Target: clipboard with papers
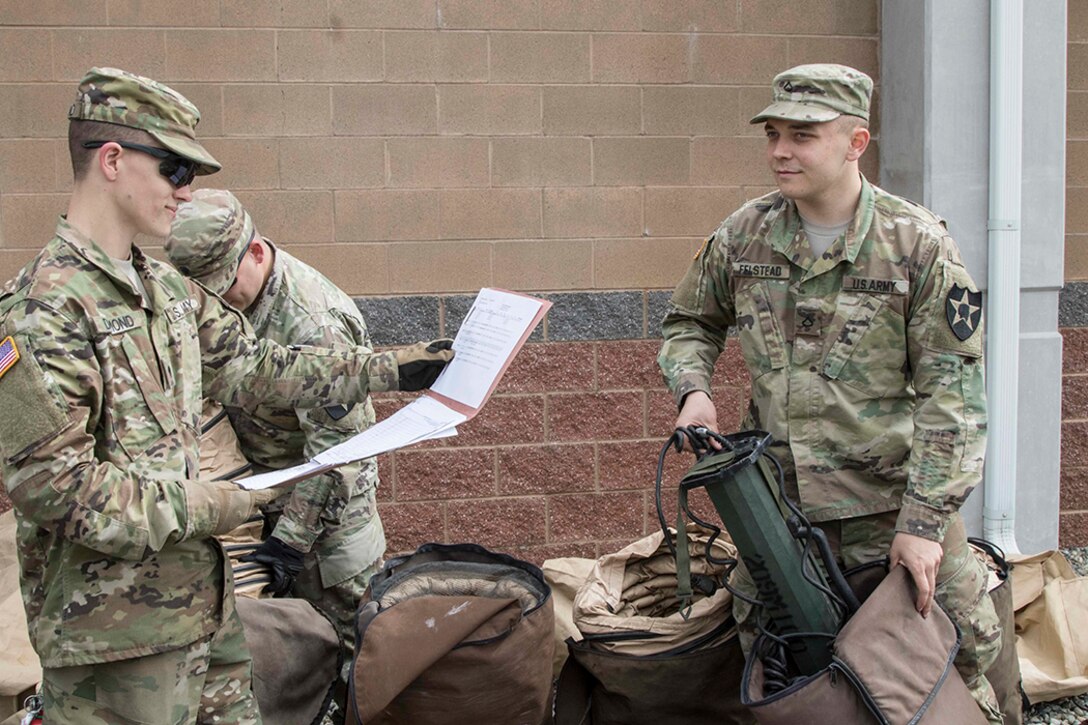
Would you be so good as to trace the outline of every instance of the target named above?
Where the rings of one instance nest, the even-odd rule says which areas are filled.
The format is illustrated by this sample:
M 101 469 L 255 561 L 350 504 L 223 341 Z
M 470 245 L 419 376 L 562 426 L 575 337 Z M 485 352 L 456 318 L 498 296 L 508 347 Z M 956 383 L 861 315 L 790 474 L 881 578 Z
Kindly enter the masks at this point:
M 479 413 L 526 340 L 551 307 L 550 301 L 500 289 L 485 288 L 480 291 L 461 324 L 453 344 L 455 355 L 429 390 L 385 419 L 345 442 L 324 451 L 305 463 L 289 468 L 237 480 L 240 486 L 253 490 L 292 484 L 343 465 L 427 440 L 456 435 L 456 428 Z

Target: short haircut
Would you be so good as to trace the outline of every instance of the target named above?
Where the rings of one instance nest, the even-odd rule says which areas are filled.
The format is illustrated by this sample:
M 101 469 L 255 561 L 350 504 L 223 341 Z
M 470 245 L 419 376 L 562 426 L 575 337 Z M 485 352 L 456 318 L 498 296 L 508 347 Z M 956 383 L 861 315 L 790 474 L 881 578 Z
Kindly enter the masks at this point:
M 855 129 L 860 128 L 869 129 L 869 121 L 860 117 L 847 114 L 841 114 L 838 118 L 834 119 L 834 123 L 837 124 L 838 130 L 844 134 L 851 134 Z
M 68 139 L 69 151 L 74 179 L 78 181 L 85 177 L 92 160 L 98 152 L 97 148 L 84 148 L 83 143 L 89 141 L 123 141 L 156 146 L 160 146 L 152 136 L 143 130 L 117 124 L 87 120 L 73 120 L 69 122 Z

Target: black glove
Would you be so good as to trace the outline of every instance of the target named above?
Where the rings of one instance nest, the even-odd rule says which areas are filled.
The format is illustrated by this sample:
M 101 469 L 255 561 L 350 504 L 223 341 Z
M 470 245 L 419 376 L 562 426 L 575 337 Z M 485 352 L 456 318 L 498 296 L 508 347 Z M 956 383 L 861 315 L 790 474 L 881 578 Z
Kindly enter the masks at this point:
M 399 391 L 416 391 L 428 388 L 432 385 L 446 365 L 454 356 L 451 339 L 441 339 L 426 343 L 418 343 L 393 351 L 398 365 Z
M 288 594 L 295 579 L 302 569 L 304 554 L 281 541 L 273 536 L 264 541 L 255 551 L 238 559 L 243 562 L 254 562 L 268 566 L 272 571 L 272 580 L 262 591 L 281 597 Z

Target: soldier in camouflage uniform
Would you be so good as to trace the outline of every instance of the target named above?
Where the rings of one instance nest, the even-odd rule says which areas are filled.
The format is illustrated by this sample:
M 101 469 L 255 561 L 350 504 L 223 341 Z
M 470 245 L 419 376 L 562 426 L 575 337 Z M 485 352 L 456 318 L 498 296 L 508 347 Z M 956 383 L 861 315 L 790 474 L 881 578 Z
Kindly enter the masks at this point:
M 203 189 L 195 191 L 191 202 L 181 205 L 165 248 L 172 264 L 243 312 L 258 336 L 286 345 L 311 345 L 321 347 L 372 347 L 366 325 L 355 303 L 326 277 L 260 235 L 248 213 L 230 191 Z M 256 552 L 256 558 L 272 565 L 275 579 L 265 590 L 306 598 L 334 617 L 349 647 L 353 640 L 355 610 L 371 576 L 379 569 L 386 542 L 374 499 L 378 482 L 376 460 L 368 459 L 296 484 L 267 542 Z M 232 407 L 227 410 L 248 460 L 269 470 L 295 466 L 369 428 L 376 420 L 370 399 L 357 404 L 305 409 L 280 406 L 261 406 L 252 414 Z
M 369 391 L 404 388 L 401 363 L 417 362 L 396 353 L 375 354 L 369 349 L 289 349 L 255 338 L 246 320 L 214 295 L 132 245 L 137 234 L 166 237 L 178 205 L 189 199 L 192 176 L 216 172 L 221 167 L 194 137 L 200 113 L 186 98 L 157 82 L 115 69 L 93 68 L 83 79 L 70 112 L 69 144 L 75 179 L 67 215 L 59 220 L 54 238 L 0 293 L 0 447 L 0 474 L 17 514 L 22 591 L 30 635 L 42 665 L 47 723 L 260 723 L 251 687 L 251 663 L 234 603 L 232 580 L 223 550 L 212 536 L 236 527 L 272 495 L 199 478 L 199 418 L 204 395 L 252 411 L 261 403 L 326 406 L 364 402 Z M 429 354 L 436 376 L 444 356 Z
M 779 190 L 743 205 L 709 237 L 676 290 L 664 322 L 659 364 L 681 410 L 676 426 L 703 425 L 717 431 L 717 417 L 710 395 L 711 373 L 734 325 L 752 382 L 751 399 L 743 428 L 767 430 L 777 440 L 772 450 L 785 467 L 787 490 L 810 520 L 824 528 L 846 566 L 890 555 L 891 563 L 907 566 L 918 588 L 917 609 L 927 615 L 935 597 L 963 630 L 964 642 L 955 663 L 990 722 L 1001 722 L 992 690 L 983 673 L 999 651 L 1000 632 L 982 566 L 968 551 L 959 507 L 980 480 L 985 449 L 986 412 L 983 380 L 981 298 L 942 219 L 925 209 L 873 186 L 859 173 L 858 162 L 869 141 L 867 125 L 872 82 L 865 74 L 840 65 L 800 65 L 775 77 L 772 104 L 751 121 L 766 124 L 767 157 Z M 751 606 L 736 599 L 735 610 L 745 648 L 750 647 L 757 628 Z M 740 567 L 736 584 L 754 595 L 755 587 Z

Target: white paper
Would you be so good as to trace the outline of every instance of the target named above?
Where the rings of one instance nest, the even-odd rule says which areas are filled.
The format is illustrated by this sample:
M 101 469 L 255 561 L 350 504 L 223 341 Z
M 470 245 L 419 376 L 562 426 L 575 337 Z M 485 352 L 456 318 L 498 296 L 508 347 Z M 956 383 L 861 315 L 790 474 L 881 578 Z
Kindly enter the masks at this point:
M 544 303 L 540 300 L 493 289 L 482 289 L 461 325 L 453 346 L 456 353 L 430 390 L 475 409 L 482 405 L 522 337 L 529 328 Z M 434 398 L 424 395 L 347 441 L 328 449 L 304 464 L 235 481 L 250 490 L 269 488 L 429 439 L 457 435 L 456 426 L 466 421 L 468 416 L 456 411 Z
M 249 490 L 260 490 L 273 487 L 307 474 L 322 468 L 322 464 L 313 460 L 290 468 L 271 471 L 266 473 L 236 480 L 235 483 Z
M 492 289 L 486 288 L 480 292 L 461 325 L 454 341 L 455 356 L 430 389 L 434 392 L 477 409 L 483 402 L 521 338 L 542 306 L 541 300 Z
M 431 438 L 455 434 L 454 427 L 465 421 L 468 417 L 451 409 L 430 397 L 422 396 L 395 413 L 345 442 L 328 449 L 312 459 L 319 464 L 341 465 L 373 456 Z

